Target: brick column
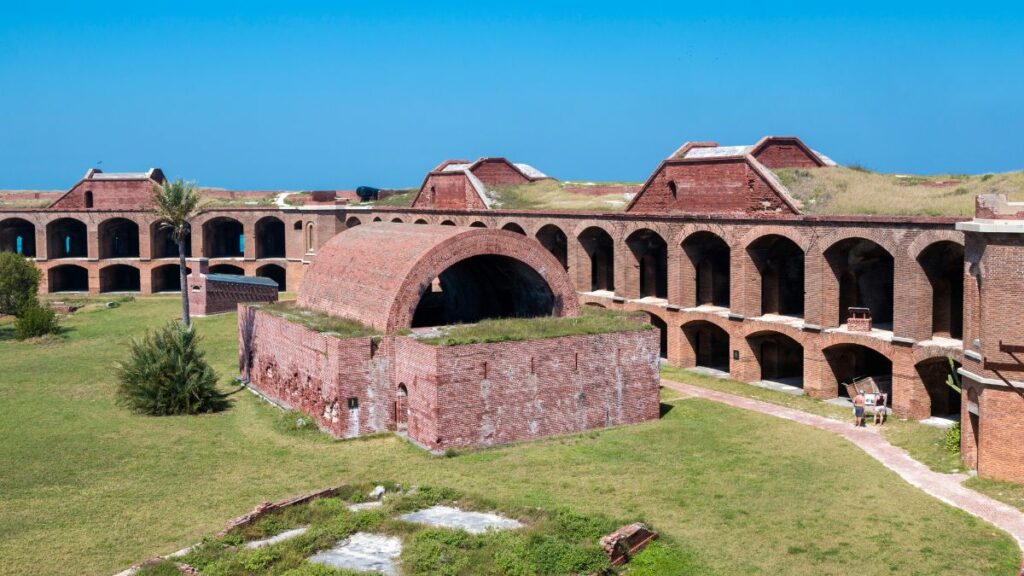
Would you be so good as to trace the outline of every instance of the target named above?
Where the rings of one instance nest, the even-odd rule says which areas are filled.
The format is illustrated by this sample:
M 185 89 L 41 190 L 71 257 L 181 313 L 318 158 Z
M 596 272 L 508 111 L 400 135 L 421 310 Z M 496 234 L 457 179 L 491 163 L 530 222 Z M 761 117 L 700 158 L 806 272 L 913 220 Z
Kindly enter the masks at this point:
M 739 330 L 737 329 L 730 334 L 730 375 L 733 379 L 745 382 L 753 382 L 761 379 L 761 372 L 760 365 L 756 356 L 755 352 L 748 339 L 739 335 Z M 739 359 L 737 360 L 732 356 L 733 350 L 739 351 Z
M 635 282 L 630 282 L 631 276 L 636 276 L 636 273 L 631 274 L 627 268 L 636 264 L 634 259 L 624 240 L 616 240 L 613 245 L 614 261 L 614 271 L 615 293 L 625 298 L 630 299 L 638 298 L 639 294 L 639 290 Z
M 730 307 L 733 312 L 749 317 L 760 316 L 761 312 L 760 306 L 761 292 L 761 276 L 748 251 L 741 247 L 732 246 L 730 250 L 730 271 L 732 275 L 730 279 Z
M 41 225 L 37 223 L 35 227 L 36 260 L 42 262 L 48 260 L 48 252 L 49 248 L 45 222 Z
M 678 305 L 685 308 L 691 308 L 696 306 L 697 295 L 696 292 L 696 270 L 690 257 L 681 247 L 678 261 L 677 282 L 679 286 L 677 300 Z
M 836 326 L 838 321 L 837 309 L 838 305 L 838 286 L 824 257 L 818 245 L 814 245 L 805 253 L 805 310 L 804 317 L 807 324 L 829 327 Z
M 90 261 L 95 261 L 99 259 L 99 234 L 97 225 L 93 223 L 87 223 L 87 230 L 86 238 L 87 244 L 87 256 Z
M 926 387 L 917 372 L 913 362 L 913 357 L 908 347 L 894 350 L 892 357 L 892 405 L 893 413 L 900 418 L 917 419 L 923 419 L 930 416 L 930 399 Z
M 913 259 L 901 256 L 894 261 L 894 298 L 893 307 L 894 325 L 893 329 L 896 336 L 910 338 L 914 340 L 928 340 L 932 333 L 932 286 L 920 265 Z
M 809 396 L 820 399 L 830 399 L 838 396 L 838 384 L 822 351 L 814 341 L 818 338 L 809 339 L 804 345 L 804 390 Z

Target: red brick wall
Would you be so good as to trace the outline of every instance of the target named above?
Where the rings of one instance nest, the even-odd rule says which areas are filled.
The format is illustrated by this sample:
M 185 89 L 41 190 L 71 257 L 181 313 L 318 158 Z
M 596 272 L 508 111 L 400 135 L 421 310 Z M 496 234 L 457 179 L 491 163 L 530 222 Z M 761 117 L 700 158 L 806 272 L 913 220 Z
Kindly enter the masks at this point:
M 416 440 L 434 449 L 464 446 L 485 446 L 526 440 L 608 426 L 634 423 L 659 418 L 658 335 L 653 331 L 645 331 L 438 348 L 437 404 L 438 420 L 436 436 L 419 435 Z
M 358 436 L 383 431 L 391 427 L 394 396 L 390 376 L 391 338 L 377 339 L 369 337 L 343 339 L 322 334 L 274 315 L 241 304 L 239 308 L 239 359 L 241 375 L 248 376 L 251 387 L 282 405 L 302 411 L 314 418 L 322 428 L 339 437 L 349 436 L 351 431 L 347 402 L 350 397 L 359 399 L 359 419 Z
M 642 190 L 630 208 L 629 212 L 646 213 L 728 214 L 765 215 L 792 214 L 795 213 L 770 186 L 767 181 L 742 158 L 690 161 L 666 161 Z M 674 198 L 671 192 L 670 182 L 676 186 L 676 194 Z
M 770 140 L 754 153 L 754 157 L 762 164 L 772 169 L 781 168 L 813 168 L 821 165 L 817 159 L 806 151 L 793 140 Z
M 93 201 L 92 209 L 104 209 L 129 210 L 150 207 L 153 187 L 156 183 L 151 180 L 82 180 L 70 189 L 67 194 L 55 202 L 51 209 L 73 210 L 86 208 L 86 191 L 92 191 Z
M 477 193 L 466 175 L 461 172 L 452 172 L 450 173 L 432 173 L 427 177 L 413 206 L 417 208 L 431 208 L 447 210 L 476 209 L 480 211 L 487 208 Z
M 471 170 L 478 179 L 489 186 L 498 186 L 521 185 L 531 181 L 505 159 L 493 158 L 484 159 L 474 166 Z

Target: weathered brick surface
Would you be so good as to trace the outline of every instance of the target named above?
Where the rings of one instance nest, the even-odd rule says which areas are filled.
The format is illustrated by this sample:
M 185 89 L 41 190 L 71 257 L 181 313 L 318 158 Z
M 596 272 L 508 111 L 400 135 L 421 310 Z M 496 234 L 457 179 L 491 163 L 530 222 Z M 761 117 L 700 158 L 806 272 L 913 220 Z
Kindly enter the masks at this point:
M 151 199 L 153 187 L 163 182 L 163 174 L 158 171 L 153 171 L 145 178 L 96 179 L 92 176 L 94 171 L 90 170 L 87 175 L 53 203 L 50 208 L 58 210 L 103 209 L 128 210 L 152 207 Z
M 531 180 L 517 169 L 511 162 L 504 158 L 483 158 L 474 163 L 470 168 L 474 175 L 478 178 L 485 184 L 489 186 L 500 186 L 519 185 L 527 183 Z
M 771 137 L 763 139 L 750 153 L 762 164 L 772 169 L 781 168 L 814 168 L 822 165 L 821 160 L 798 139 L 783 137 Z
M 240 371 L 254 389 L 277 402 L 309 414 L 324 429 L 337 436 L 353 436 L 396 428 L 399 420 L 406 420 L 409 438 L 435 451 L 453 447 L 486 446 L 653 419 L 659 416 L 657 335 L 650 331 L 446 347 L 430 346 L 403 336 L 340 338 L 321 334 L 255 308 L 239 306 Z M 350 397 L 358 400 L 356 427 L 348 409 Z M 399 387 L 408 390 L 408 396 L 399 402 Z M 398 411 L 407 405 L 408 417 L 399 418 Z
M 536 242 L 513 232 L 461 227 L 382 223 L 363 224 L 340 234 L 319 249 L 317 257 L 307 273 L 298 301 L 301 306 L 339 317 L 352 318 L 383 331 L 410 327 L 415 309 L 423 293 L 438 276 L 452 264 L 477 255 L 501 255 L 525 263 L 544 279 L 555 296 L 555 315 L 576 315 L 578 306 L 575 288 L 560 263 Z
M 482 210 L 487 208 L 479 193 L 465 173 L 461 172 L 433 172 L 428 175 L 413 203 L 413 207 L 420 208 L 431 208 L 445 210 L 475 209 Z

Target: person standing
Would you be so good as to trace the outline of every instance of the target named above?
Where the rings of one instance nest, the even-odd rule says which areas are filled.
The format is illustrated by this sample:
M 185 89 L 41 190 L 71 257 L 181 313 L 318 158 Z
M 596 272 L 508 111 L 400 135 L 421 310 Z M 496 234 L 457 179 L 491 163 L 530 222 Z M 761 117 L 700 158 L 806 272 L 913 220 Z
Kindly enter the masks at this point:
M 865 398 L 862 391 L 857 390 L 857 393 L 853 400 L 854 410 L 854 423 L 855 427 L 860 427 L 864 425 L 865 404 L 866 406 Z
M 873 423 L 876 425 L 882 425 L 884 422 L 886 414 L 886 398 L 884 393 L 880 393 L 876 395 L 874 409 Z

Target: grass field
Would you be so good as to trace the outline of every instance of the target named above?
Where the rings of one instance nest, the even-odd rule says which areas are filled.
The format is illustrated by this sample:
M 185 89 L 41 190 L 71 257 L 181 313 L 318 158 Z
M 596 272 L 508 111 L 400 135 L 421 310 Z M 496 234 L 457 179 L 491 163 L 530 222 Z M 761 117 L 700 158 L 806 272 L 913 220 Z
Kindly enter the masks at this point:
M 803 205 L 803 212 L 810 214 L 923 215 L 928 216 L 972 216 L 974 212 L 974 199 L 977 194 L 1005 192 L 1011 200 L 1024 200 L 1024 172 L 976 175 L 947 175 L 925 176 L 885 174 L 845 167 L 831 167 L 808 170 L 794 169 L 775 170 L 780 179 Z
M 0 325 L 0 567 L 3 574 L 110 574 L 137 560 L 192 543 L 258 503 L 332 485 L 381 479 L 449 487 L 508 506 L 570 507 L 578 512 L 650 521 L 694 560 L 686 567 L 690 574 L 841 574 L 877 572 L 908 574 L 1016 574 L 1020 564 L 1018 549 L 1006 533 L 920 493 L 846 441 L 808 427 L 699 400 L 666 400 L 666 415 L 656 422 L 441 458 L 433 457 L 391 436 L 340 442 L 315 433 L 291 434 L 279 424 L 281 413 L 242 391 L 229 411 L 206 416 L 153 418 L 131 414 L 114 405 L 112 364 L 124 356 L 128 339 L 177 315 L 176 298 L 142 298 L 111 310 L 91 305 L 65 321 L 65 335 L 40 342 L 14 342 L 8 324 Z M 229 390 L 236 367 L 235 316 L 226 315 L 196 321 L 209 355 Z
M 619 212 L 625 209 L 632 197 L 621 193 L 598 195 L 581 194 L 571 190 L 582 186 L 578 183 L 546 179 L 523 185 L 496 187 L 491 193 L 498 209 L 540 209 L 558 211 L 586 211 Z M 601 183 L 599 184 L 618 185 L 621 183 Z

